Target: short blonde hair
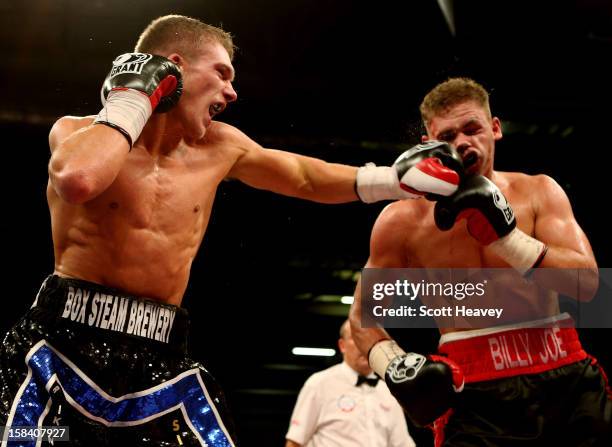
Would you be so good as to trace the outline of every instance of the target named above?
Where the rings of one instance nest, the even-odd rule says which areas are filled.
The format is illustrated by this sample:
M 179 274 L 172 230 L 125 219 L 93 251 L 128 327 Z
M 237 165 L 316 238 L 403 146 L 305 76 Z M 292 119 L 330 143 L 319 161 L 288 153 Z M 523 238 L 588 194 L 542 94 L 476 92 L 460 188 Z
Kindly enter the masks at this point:
M 234 46 L 231 34 L 217 27 L 205 23 L 197 19 L 180 15 L 166 15 L 152 21 L 141 34 L 135 47 L 136 52 L 156 54 L 164 56 L 176 51 L 182 53 L 188 57 L 193 56 L 204 42 L 219 42 L 229 54 L 230 60 L 233 59 L 235 46 Z
M 430 91 L 424 98 L 420 106 L 420 110 L 422 121 L 426 128 L 433 117 L 444 113 L 454 106 L 463 102 L 472 101 L 481 106 L 487 113 L 490 118 L 491 116 L 489 101 L 489 95 L 482 85 L 471 79 L 462 77 L 458 78 L 451 78 L 439 84 Z

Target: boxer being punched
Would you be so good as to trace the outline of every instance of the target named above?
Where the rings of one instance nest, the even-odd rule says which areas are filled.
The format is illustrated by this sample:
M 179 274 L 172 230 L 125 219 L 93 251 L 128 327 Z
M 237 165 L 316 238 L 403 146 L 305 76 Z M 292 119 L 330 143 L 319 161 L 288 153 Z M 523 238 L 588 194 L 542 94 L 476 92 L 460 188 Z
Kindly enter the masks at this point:
M 72 445 L 234 445 L 221 393 L 207 372 L 186 356 L 187 312 L 180 307 L 193 260 L 208 224 L 216 188 L 224 178 L 232 177 L 254 187 L 309 200 L 332 203 L 420 197 L 428 192 L 448 196 L 458 188 L 459 174 L 452 168 L 461 162 L 457 154 L 438 143 L 420 145 L 393 167 L 367 166 L 359 169 L 277 150 L 264 149 L 236 128 L 213 119 L 238 97 L 233 87 L 232 40 L 228 33 L 191 18 L 167 15 L 152 22 L 140 37 L 134 52 L 116 57 L 102 88 L 103 109 L 96 116 L 60 118 L 49 135 L 51 154 L 47 195 L 51 216 L 56 270 L 43 284 L 33 307 L 5 338 L 1 353 L 2 426 L 27 426 L 50 425 L 55 421 L 69 427 Z
M 471 79 L 455 78 L 439 84 L 426 95 L 420 109 L 427 134 L 422 140 L 435 139 L 447 142 L 456 148 L 463 158 L 465 177 L 456 193 L 435 202 L 397 201 L 385 208 L 378 218 L 372 232 L 368 268 L 513 268 L 528 279 L 529 294 L 524 294 L 525 282 L 505 284 L 493 293 L 496 299 L 513 300 L 505 308 L 514 324 L 482 329 L 461 331 L 449 327 L 441 328 L 439 355 L 426 356 L 404 352 L 382 328 L 361 328 L 361 289 L 358 283 L 351 312 L 353 336 L 360 349 L 369 355 L 370 366 L 388 383 L 390 389 L 416 424 L 425 425 L 433 423 L 436 445 L 455 446 L 534 445 L 608 445 L 611 407 L 606 380 L 595 359 L 585 353 L 566 315 L 559 315 L 558 292 L 584 302 L 590 300 L 597 289 L 597 266 L 588 240 L 575 219 L 568 199 L 560 186 L 548 176 L 496 171 L 493 166 L 495 143 L 503 136 L 500 121 L 491 115 L 487 91 Z M 540 339 L 554 333 L 559 347 L 554 360 L 545 356 L 526 357 L 542 347 Z M 514 361 L 501 361 L 499 353 L 491 347 L 500 336 L 515 343 Z M 538 266 L 558 269 L 553 281 Z M 573 269 L 580 269 L 583 273 L 578 287 Z M 402 374 L 408 368 L 415 376 L 404 381 Z

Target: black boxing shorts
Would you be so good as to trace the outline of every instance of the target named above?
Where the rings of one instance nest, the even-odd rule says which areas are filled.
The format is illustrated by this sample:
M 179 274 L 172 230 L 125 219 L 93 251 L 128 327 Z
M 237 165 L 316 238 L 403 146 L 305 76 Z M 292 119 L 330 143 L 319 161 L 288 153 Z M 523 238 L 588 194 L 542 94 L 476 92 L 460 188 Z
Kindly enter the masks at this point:
M 37 439 L 12 439 L 15 431 L 7 428 L 67 427 L 70 442 L 59 444 L 74 446 L 198 446 L 221 447 L 234 446 L 233 427 L 228 426 L 229 417 L 223 393 L 210 374 L 198 363 L 187 357 L 188 313 L 181 308 L 127 295 L 119 291 L 84 281 L 50 276 L 44 282 L 33 306 L 5 337 L 0 353 L 0 367 L 1 425 L 5 426 L 3 446 L 36 446 Z
M 542 320 L 493 328 L 443 334 L 439 346 L 439 352 L 456 362 L 465 374 L 465 388 L 458 395 L 453 408 L 433 424 L 435 446 L 539 446 L 548 445 L 581 446 L 611 446 L 612 397 L 605 373 L 595 359 L 583 350 L 572 320 L 567 313 Z

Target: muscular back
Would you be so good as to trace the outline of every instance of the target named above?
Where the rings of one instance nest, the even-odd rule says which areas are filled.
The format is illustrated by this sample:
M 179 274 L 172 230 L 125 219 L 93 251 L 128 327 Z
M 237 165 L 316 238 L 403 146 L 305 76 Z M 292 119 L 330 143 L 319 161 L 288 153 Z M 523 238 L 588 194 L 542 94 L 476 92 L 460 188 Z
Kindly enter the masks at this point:
M 109 187 L 95 198 L 82 204 L 71 204 L 60 198 L 50 181 L 46 191 L 51 217 L 55 257 L 56 274 L 83 279 L 118 288 L 133 294 L 160 300 L 173 304 L 180 304 L 188 280 L 190 268 L 207 226 L 217 186 L 226 175 L 239 156 L 239 151 L 224 143 L 221 128 L 223 123 L 214 123 L 203 142 L 191 146 L 181 142 L 177 148 L 166 155 L 161 154 L 154 156 L 144 148 L 137 145 L 132 149 L 117 176 Z M 89 125 L 92 119 L 65 118 L 64 132 L 70 132 Z

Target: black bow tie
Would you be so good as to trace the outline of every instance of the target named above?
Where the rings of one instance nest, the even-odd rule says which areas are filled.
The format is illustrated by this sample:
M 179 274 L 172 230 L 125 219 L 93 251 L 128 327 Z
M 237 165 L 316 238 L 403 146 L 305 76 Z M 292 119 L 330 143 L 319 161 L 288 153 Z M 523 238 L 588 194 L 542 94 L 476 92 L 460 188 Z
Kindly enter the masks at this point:
M 360 386 L 361 384 L 365 383 L 372 387 L 376 386 L 379 380 L 379 378 L 378 377 L 374 377 L 370 378 L 359 374 L 356 386 Z

